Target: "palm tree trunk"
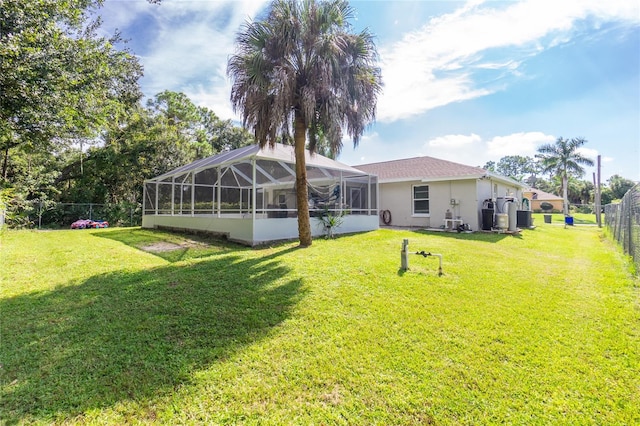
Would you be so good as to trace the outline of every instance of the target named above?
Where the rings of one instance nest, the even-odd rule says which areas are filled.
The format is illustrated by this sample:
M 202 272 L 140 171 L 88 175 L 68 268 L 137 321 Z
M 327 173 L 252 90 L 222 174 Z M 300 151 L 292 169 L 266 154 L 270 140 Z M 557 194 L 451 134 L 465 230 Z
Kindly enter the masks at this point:
M 294 143 L 296 166 L 296 189 L 298 220 L 298 229 L 299 233 L 300 247 L 309 247 L 312 243 L 309 212 L 306 165 L 305 150 L 306 134 L 306 126 L 303 119 L 296 115 L 294 134 Z
M 563 173 L 562 177 L 563 193 L 563 212 L 565 216 L 568 215 L 568 178 L 566 173 Z

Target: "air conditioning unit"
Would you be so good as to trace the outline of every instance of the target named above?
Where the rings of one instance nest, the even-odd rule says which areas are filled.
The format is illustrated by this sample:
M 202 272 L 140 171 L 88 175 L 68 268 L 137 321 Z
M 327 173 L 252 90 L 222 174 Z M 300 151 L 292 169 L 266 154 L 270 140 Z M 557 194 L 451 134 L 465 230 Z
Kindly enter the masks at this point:
M 454 206 L 459 205 L 459 199 L 451 198 L 450 201 L 450 205 Z

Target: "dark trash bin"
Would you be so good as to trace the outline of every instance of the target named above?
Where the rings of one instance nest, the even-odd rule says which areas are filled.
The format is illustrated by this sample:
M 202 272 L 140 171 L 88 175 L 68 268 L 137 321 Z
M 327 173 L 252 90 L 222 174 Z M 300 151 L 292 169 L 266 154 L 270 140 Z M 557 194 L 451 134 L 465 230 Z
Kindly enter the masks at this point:
M 549 223 L 550 225 L 552 217 L 550 214 L 545 214 L 544 217 L 544 221 L 545 223 Z
M 482 209 L 482 229 L 485 230 L 491 230 L 493 226 L 494 209 Z
M 574 222 L 574 218 L 571 216 L 565 216 L 565 224 L 571 226 L 573 226 Z

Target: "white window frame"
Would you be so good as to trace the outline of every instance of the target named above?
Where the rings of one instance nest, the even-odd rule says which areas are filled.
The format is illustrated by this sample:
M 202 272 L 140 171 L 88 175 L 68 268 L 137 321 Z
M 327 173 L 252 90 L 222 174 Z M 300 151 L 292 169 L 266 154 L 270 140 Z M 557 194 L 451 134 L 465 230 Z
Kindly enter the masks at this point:
M 411 200 L 412 217 L 430 217 L 430 195 L 426 198 L 415 198 L 415 188 L 420 187 L 427 187 L 427 193 L 429 193 L 430 189 L 428 184 L 422 184 L 418 185 L 412 185 L 411 192 Z M 415 208 L 415 201 L 429 201 L 429 213 L 416 213 Z

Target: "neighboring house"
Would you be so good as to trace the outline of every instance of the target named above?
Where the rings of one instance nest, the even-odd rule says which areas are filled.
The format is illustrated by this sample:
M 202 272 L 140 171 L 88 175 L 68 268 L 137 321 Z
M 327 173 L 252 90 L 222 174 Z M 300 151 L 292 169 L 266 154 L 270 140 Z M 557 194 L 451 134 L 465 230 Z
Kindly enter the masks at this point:
M 412 158 L 353 166 L 364 172 L 378 176 L 380 199 L 379 206 L 383 223 L 395 226 L 430 228 L 448 227 L 451 221 L 444 221 L 449 215 L 454 219 L 458 219 L 475 231 L 483 228 L 483 209 L 494 207 L 494 213 L 506 213 L 505 201 L 515 201 L 520 209 L 524 185 L 512 179 L 489 172 L 481 168 L 469 166 L 449 161 L 424 156 Z M 452 223 L 454 229 L 460 222 Z M 389 213 L 391 221 L 387 223 Z
M 523 191 L 523 196 L 531 200 L 531 210 L 535 212 L 542 212 L 543 210 L 541 204 L 544 202 L 549 203 L 552 207 L 551 211 L 559 212 L 563 211 L 563 206 L 564 202 L 562 197 L 533 188 L 529 188 Z
M 293 147 L 277 144 L 273 149 L 267 148 L 261 149 L 256 145 L 241 148 L 196 161 L 144 182 L 142 228 L 162 228 L 199 231 L 225 235 L 228 239 L 250 245 L 255 245 L 277 240 L 294 239 L 298 237 L 295 183 L 295 157 Z M 335 214 L 347 213 L 340 227 L 333 233 L 343 233 L 373 230 L 379 227 L 377 204 L 377 177 L 317 154 L 312 156 L 307 152 L 306 159 L 310 214 L 317 217 L 328 208 Z M 311 235 L 318 236 L 326 232 L 320 221 L 311 217 Z

